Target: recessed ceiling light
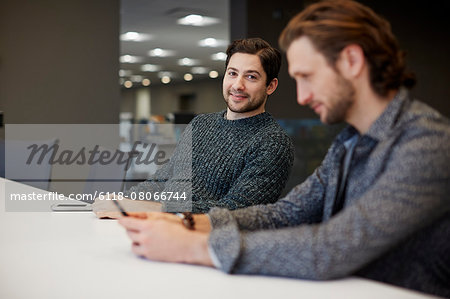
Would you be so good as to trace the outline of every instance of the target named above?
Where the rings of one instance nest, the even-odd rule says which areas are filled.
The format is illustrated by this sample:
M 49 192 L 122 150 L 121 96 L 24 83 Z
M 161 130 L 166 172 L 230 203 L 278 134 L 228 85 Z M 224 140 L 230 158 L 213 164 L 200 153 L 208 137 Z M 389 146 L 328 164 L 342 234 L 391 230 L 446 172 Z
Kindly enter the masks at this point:
M 149 86 L 151 83 L 152 82 L 148 79 L 146 78 L 142 80 L 142 85 L 145 86 Z
M 220 74 L 216 71 L 214 70 L 209 72 L 209 77 L 215 79 L 213 78 L 217 78 L 219 75 Z
M 172 78 L 178 77 L 177 76 L 175 72 L 165 71 L 160 71 L 162 72 L 158 72 L 158 74 L 157 74 L 159 78 L 161 78 L 165 76 Z
M 158 65 L 149 64 L 145 64 L 141 66 L 141 70 L 145 72 L 156 72 L 160 70 L 162 68 Z
M 130 80 L 133 82 L 141 82 L 143 79 L 143 77 L 139 75 L 134 75 L 130 77 Z
M 128 80 L 124 82 L 124 86 L 127 88 L 131 88 L 133 85 L 131 81 Z
M 183 58 L 178 60 L 178 64 L 184 66 L 191 66 L 195 65 L 199 63 L 199 61 L 194 59 L 188 58 L 184 57 L 186 58 Z
M 127 32 L 121 35 L 121 40 L 135 40 L 139 37 L 139 33 L 135 32 Z
M 217 61 L 226 61 L 227 55 L 227 54 L 223 52 L 220 52 L 216 53 L 212 55 L 211 54 L 211 59 Z
M 164 76 L 161 78 L 161 82 L 164 84 L 166 84 L 170 83 L 171 79 L 169 76 Z
M 198 26 L 206 26 L 219 23 L 220 21 L 219 19 L 210 17 L 203 16 L 195 14 L 191 14 L 177 20 L 177 24 L 183 25 Z
M 121 69 L 120 71 L 119 69 L 119 75 L 120 77 L 124 77 L 131 76 L 132 75 L 132 71 L 130 70 L 125 70 Z
M 193 74 L 204 74 L 208 73 L 209 69 L 205 67 L 194 67 L 190 69 Z
M 120 57 L 120 62 L 123 63 L 137 63 L 142 61 L 143 59 L 141 57 L 130 55 L 123 55 L 121 56 Z
M 224 46 L 228 44 L 228 42 L 224 40 L 221 40 L 213 38 L 207 38 L 203 39 L 198 42 L 199 46 L 204 47 L 215 47 Z
M 127 32 L 125 33 L 120 35 L 120 39 L 123 41 L 130 41 L 139 42 L 149 40 L 153 37 L 149 34 L 145 34 L 136 32 Z
M 190 14 L 192 15 L 188 15 L 183 18 L 178 19 L 184 21 L 189 25 L 192 25 L 197 23 L 197 24 L 201 22 L 204 18 L 203 16 L 195 14 Z
M 185 81 L 191 81 L 193 79 L 193 75 L 189 73 L 186 73 L 183 78 L 184 78 Z
M 177 53 L 175 51 L 171 50 L 163 49 L 159 48 L 155 48 L 155 49 L 149 51 L 148 54 L 149 56 L 154 57 L 166 57 L 173 56 Z

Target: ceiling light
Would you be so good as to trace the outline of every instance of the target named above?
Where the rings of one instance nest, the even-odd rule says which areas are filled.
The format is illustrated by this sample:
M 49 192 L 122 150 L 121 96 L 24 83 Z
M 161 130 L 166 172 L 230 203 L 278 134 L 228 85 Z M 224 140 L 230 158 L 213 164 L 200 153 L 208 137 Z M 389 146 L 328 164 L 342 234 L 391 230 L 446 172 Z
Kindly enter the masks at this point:
M 149 40 L 153 37 L 149 34 L 145 34 L 136 32 L 127 32 L 125 33 L 120 35 L 120 39 L 123 41 L 130 41 L 139 42 Z
M 142 61 L 142 58 L 137 56 L 129 55 L 123 55 L 121 56 L 120 57 L 120 62 L 123 63 L 136 63 Z
M 205 26 L 215 24 L 220 22 L 220 20 L 216 18 L 208 17 L 195 14 L 191 14 L 177 20 L 177 24 L 183 25 L 198 26 Z
M 160 48 L 155 48 L 155 49 L 150 51 L 151 54 L 155 56 L 161 56 L 163 54 L 163 50 Z
M 128 32 L 121 35 L 121 40 L 135 40 L 139 37 L 139 33 L 135 32 Z
M 124 86 L 127 88 L 131 88 L 133 84 L 132 83 L 132 82 L 128 80 L 124 82 Z
M 131 76 L 130 79 L 132 82 L 141 82 L 143 79 L 143 77 L 139 75 L 133 75 L 135 76 Z
M 199 46 L 204 47 L 216 47 L 223 46 L 227 45 L 228 42 L 224 40 L 220 40 L 213 38 L 207 38 L 203 39 L 198 42 Z
M 149 51 L 148 54 L 149 56 L 154 57 L 165 57 L 174 56 L 176 52 L 172 50 L 163 49 L 159 48 L 155 48 L 155 49 Z
M 217 40 L 214 38 L 207 38 L 199 41 L 199 45 L 205 47 L 215 47 L 216 43 L 217 45 Z
M 184 78 L 185 81 L 191 81 L 193 79 L 193 75 L 189 73 L 186 73 L 183 78 Z
M 178 20 L 182 20 L 184 21 L 189 25 L 191 25 L 202 22 L 203 18 L 203 16 L 194 14 L 192 14 Z
M 216 53 L 212 55 L 211 54 L 211 59 L 217 61 L 226 61 L 227 55 L 227 54 L 223 52 L 220 52 Z
M 120 77 L 124 77 L 131 76 L 132 75 L 132 71 L 130 70 L 125 70 L 121 69 L 120 71 L 119 69 L 119 75 Z
M 209 69 L 205 67 L 194 67 L 190 69 L 193 74 L 204 74 L 208 73 Z
M 143 79 L 142 81 L 142 85 L 144 86 L 148 86 L 152 83 L 151 82 L 150 80 L 146 78 L 147 79 Z
M 191 66 L 197 64 L 198 64 L 198 60 L 187 58 L 183 58 L 178 60 L 178 64 L 184 66 Z
M 169 76 L 164 76 L 161 78 L 161 82 L 164 84 L 166 84 L 170 83 L 171 79 Z
M 145 72 L 156 72 L 160 70 L 162 68 L 158 65 L 149 64 L 145 64 L 141 66 L 141 70 Z
M 172 78 L 176 77 L 176 73 L 168 71 L 160 71 L 162 72 L 158 72 L 158 77 L 161 78 L 165 76 L 171 77 Z
M 216 71 L 214 70 L 209 72 L 209 77 L 215 79 L 213 78 L 217 78 L 219 75 L 220 74 Z

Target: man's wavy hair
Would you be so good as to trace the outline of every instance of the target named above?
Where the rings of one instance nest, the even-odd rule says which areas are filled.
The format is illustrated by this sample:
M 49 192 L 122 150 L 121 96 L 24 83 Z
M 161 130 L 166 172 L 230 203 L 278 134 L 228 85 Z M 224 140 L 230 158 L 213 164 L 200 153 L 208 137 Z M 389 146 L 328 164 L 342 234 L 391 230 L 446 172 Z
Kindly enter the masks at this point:
M 281 53 L 276 49 L 270 46 L 270 44 L 260 38 L 249 38 L 247 39 L 242 39 L 233 41 L 228 47 L 227 52 L 226 50 L 227 57 L 225 65 L 225 70 L 228 66 L 229 60 L 233 54 L 237 53 L 241 53 L 257 55 L 259 58 L 262 66 L 267 76 L 266 85 L 267 87 L 273 79 L 278 77 L 279 72 L 281 64 Z
M 358 44 L 364 52 L 365 57 L 369 65 L 371 86 L 376 93 L 381 96 L 386 96 L 389 90 L 396 89 L 402 86 L 410 88 L 415 85 L 415 75 L 406 71 L 405 60 L 405 53 L 399 49 L 398 43 L 391 30 L 390 24 L 367 7 L 357 2 L 349 0 L 327 0 L 310 5 L 292 19 L 282 33 L 279 39 L 280 47 L 286 52 L 292 42 L 302 36 L 307 36 L 312 42 L 317 51 L 323 54 L 330 66 L 336 69 L 336 63 L 342 50 L 350 44 Z

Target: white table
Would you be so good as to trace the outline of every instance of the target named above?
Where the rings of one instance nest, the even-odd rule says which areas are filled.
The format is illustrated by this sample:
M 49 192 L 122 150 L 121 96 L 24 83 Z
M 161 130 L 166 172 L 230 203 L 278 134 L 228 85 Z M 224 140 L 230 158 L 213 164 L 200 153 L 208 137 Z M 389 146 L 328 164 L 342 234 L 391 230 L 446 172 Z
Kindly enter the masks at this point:
M 115 220 L 98 220 L 91 212 L 5 212 L 5 183 L 26 192 L 38 191 L 38 189 L 0 179 L 0 299 L 19 298 L 159 298 L 208 298 L 356 298 L 384 298 L 430 298 L 430 296 L 380 283 L 358 278 L 351 278 L 326 282 L 317 282 L 292 279 L 257 276 L 228 275 L 214 269 L 198 266 L 153 262 L 136 257 L 130 250 L 130 242 L 123 229 Z

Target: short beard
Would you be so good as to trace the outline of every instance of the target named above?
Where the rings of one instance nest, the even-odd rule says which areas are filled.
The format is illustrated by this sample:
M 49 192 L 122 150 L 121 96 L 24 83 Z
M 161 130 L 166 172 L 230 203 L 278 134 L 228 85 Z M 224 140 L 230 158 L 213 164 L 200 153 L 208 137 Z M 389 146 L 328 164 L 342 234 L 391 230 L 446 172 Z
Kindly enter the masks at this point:
M 227 94 L 227 98 L 224 97 L 224 100 L 229 110 L 235 113 L 245 113 L 253 111 L 259 109 L 265 103 L 265 99 L 264 97 L 249 103 L 238 109 L 231 107 L 228 102 L 229 101 L 228 98 L 230 95 L 231 94 Z
M 346 115 L 350 106 L 354 103 L 355 90 L 353 86 L 350 81 L 344 78 L 338 72 L 336 79 L 336 86 L 338 86 L 338 89 L 334 97 L 330 101 L 333 105 L 328 112 L 327 116 L 324 122 L 328 124 L 334 124 L 343 122 L 346 118 Z

